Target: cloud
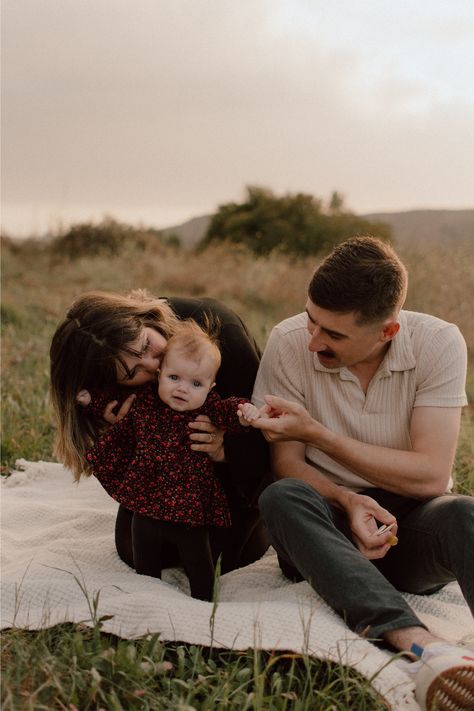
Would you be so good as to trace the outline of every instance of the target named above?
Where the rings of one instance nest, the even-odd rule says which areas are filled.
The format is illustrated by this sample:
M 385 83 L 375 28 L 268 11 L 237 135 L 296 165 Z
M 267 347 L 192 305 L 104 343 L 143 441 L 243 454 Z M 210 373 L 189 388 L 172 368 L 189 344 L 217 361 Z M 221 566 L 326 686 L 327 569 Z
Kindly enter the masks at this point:
M 264 183 L 277 190 L 303 190 L 322 196 L 334 189 L 342 190 L 355 209 L 368 211 L 420 205 L 462 205 L 470 202 L 469 184 L 474 176 L 467 158 L 472 141 L 472 104 L 466 92 L 462 54 L 458 49 L 461 16 L 444 8 L 439 19 L 418 8 L 404 11 L 385 1 L 354 4 L 273 0 L 207 1 L 183 0 L 84 0 L 70 3 L 63 0 L 5 0 L 4 5 L 4 204 L 72 214 L 85 209 L 153 215 L 159 225 L 166 215 L 213 210 L 218 203 L 238 198 L 247 183 Z M 436 38 L 440 22 L 449 17 L 454 40 Z

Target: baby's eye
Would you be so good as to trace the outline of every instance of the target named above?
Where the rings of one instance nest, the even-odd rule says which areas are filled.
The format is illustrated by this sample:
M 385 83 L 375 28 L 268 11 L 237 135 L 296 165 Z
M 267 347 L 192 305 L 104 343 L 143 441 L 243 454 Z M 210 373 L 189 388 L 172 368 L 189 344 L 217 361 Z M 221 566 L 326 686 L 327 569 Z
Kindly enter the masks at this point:
M 178 380 L 178 376 L 175 374 L 172 374 L 168 375 L 168 378 L 173 381 L 177 381 Z
M 197 388 L 202 386 L 202 385 L 201 381 L 197 380 L 194 380 L 193 382 L 193 386 Z

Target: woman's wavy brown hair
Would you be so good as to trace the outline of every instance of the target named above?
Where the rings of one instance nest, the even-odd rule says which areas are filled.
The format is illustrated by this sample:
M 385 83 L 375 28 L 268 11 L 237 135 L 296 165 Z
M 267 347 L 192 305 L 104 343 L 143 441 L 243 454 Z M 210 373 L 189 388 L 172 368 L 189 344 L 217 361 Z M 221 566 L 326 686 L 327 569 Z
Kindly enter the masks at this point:
M 73 302 L 67 313 L 65 320 L 58 326 L 52 340 L 50 351 L 51 396 L 57 427 L 55 454 L 74 474 L 77 481 L 84 472 L 87 476 L 91 473 L 85 457 L 86 452 L 103 427 L 102 423 L 85 416 L 76 398 L 81 390 L 117 388 L 117 366 L 128 372 L 123 358 L 123 354 L 140 355 L 129 347 L 139 337 L 144 327 L 153 327 L 168 340 L 174 332 L 179 321 L 166 300 L 154 297 L 139 289 L 125 296 L 117 294 L 97 291 L 85 293 Z

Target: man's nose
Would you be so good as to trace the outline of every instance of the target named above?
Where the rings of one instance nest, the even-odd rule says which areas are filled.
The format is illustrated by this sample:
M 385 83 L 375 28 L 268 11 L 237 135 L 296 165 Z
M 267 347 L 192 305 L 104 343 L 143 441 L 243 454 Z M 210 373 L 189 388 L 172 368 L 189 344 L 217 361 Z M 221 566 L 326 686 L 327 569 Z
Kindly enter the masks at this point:
M 318 326 L 315 326 L 314 329 L 310 335 L 310 340 L 308 345 L 308 349 L 312 352 L 316 352 L 325 348 L 326 344 L 324 343 L 323 334 L 321 330 Z

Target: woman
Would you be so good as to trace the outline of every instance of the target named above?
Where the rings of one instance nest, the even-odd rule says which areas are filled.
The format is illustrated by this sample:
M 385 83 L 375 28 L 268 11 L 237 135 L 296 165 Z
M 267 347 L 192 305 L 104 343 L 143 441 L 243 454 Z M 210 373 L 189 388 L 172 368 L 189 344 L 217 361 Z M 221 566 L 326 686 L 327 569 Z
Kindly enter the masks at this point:
M 84 454 L 107 424 L 102 419 L 89 417 L 78 401 L 79 391 L 109 388 L 115 394 L 118 385 L 125 390 L 154 380 L 167 340 L 173 333 L 180 319 L 192 318 L 201 325 L 219 320 L 222 361 L 216 380 L 216 390 L 223 399 L 235 395 L 250 398 L 260 358 L 260 351 L 241 320 L 234 312 L 212 299 L 178 298 L 158 299 L 139 291 L 126 296 L 102 292 L 86 293 L 74 302 L 53 337 L 50 354 L 51 362 L 51 393 L 58 426 L 56 449 L 57 456 L 79 479 L 82 472 L 88 475 L 92 472 Z M 194 431 L 190 435 L 192 449 L 205 452 L 211 457 L 228 498 L 232 520 L 231 528 L 211 530 L 211 544 L 214 560 L 222 553 L 221 570 L 225 572 L 257 560 L 265 551 L 269 544 L 265 527 L 260 518 L 256 502 L 260 493 L 270 480 L 267 444 L 259 432 L 254 429 L 246 435 L 244 447 L 239 436 L 229 434 L 225 436 L 206 418 L 202 416 L 191 425 Z M 120 505 L 117 516 L 115 537 L 118 554 L 124 562 L 134 568 L 131 538 L 132 512 Z M 134 403 L 131 395 L 116 412 L 117 401 L 110 402 L 104 413 L 105 420 L 111 424 L 122 418 Z M 178 560 L 177 551 L 170 545 L 166 555 L 165 567 L 174 566 Z

